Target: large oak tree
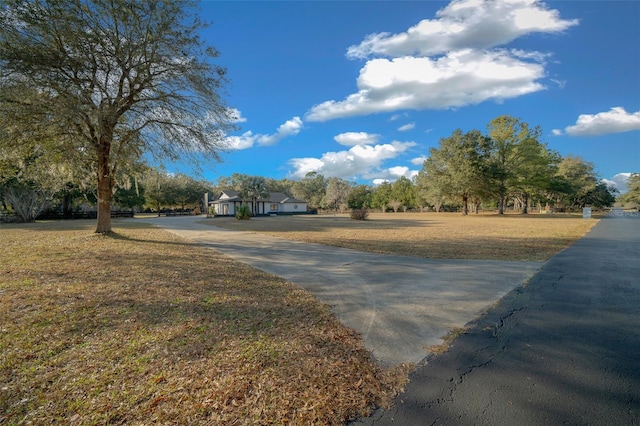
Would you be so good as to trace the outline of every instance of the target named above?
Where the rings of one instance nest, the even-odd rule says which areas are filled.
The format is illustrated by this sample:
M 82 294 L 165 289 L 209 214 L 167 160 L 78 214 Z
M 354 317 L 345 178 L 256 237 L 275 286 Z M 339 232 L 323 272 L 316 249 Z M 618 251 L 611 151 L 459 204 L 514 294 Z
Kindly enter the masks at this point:
M 193 2 L 187 1 L 128 0 L 3 0 L 0 12 L 0 123 L 6 131 L 0 142 L 4 148 L 30 141 L 57 152 L 65 152 L 68 158 L 88 163 L 95 174 L 98 196 L 98 217 L 96 233 L 111 232 L 110 207 L 117 173 L 120 167 L 137 160 L 145 151 L 157 158 L 175 159 L 184 154 L 208 153 L 207 161 L 217 161 L 233 118 L 220 93 L 226 84 L 225 69 L 214 63 L 218 53 L 198 36 L 203 25 L 198 19 Z
M 422 180 L 425 185 L 434 187 L 441 194 L 450 199 L 460 199 L 462 206 L 462 214 L 467 215 L 469 211 L 468 203 L 471 197 L 483 192 L 487 181 L 485 170 L 486 157 L 490 140 L 475 129 L 464 134 L 459 128 L 449 137 L 440 139 L 438 148 L 432 147 L 430 151 L 430 155 L 425 162 L 423 168 Z

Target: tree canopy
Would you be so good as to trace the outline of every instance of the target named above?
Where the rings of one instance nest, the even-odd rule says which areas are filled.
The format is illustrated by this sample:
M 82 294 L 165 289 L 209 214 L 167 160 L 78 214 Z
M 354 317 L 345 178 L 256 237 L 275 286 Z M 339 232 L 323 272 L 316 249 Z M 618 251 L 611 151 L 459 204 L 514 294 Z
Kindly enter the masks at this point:
M 232 110 L 227 107 L 221 95 L 226 82 L 226 69 L 214 63 L 219 53 L 200 39 L 198 32 L 204 25 L 198 19 L 193 3 L 189 1 L 123 0 L 37 0 L 31 1 L 5 0 L 0 11 L 0 125 L 4 130 L 0 138 L 0 148 L 16 147 L 27 140 L 49 153 L 64 153 L 66 158 L 86 164 L 93 174 L 97 184 L 98 218 L 96 232 L 111 232 L 110 207 L 118 170 L 147 152 L 156 158 L 170 158 L 197 153 L 208 153 L 208 161 L 220 159 L 226 132 L 232 129 Z
M 431 148 L 430 154 L 416 180 L 419 198 L 435 206 L 437 211 L 445 203 L 458 200 L 465 215 L 469 211 L 468 204 L 471 200 L 476 206 L 483 202 L 498 207 L 499 214 L 503 214 L 509 200 L 525 215 L 528 211 L 528 206 L 533 202 L 540 204 L 552 204 L 560 208 L 576 209 L 588 205 L 600 208 L 612 205 L 615 200 L 613 194 L 615 190 L 598 180 L 592 164 L 578 157 L 570 156 L 563 158 L 556 152 L 550 150 L 540 140 L 541 130 L 537 127 L 533 128 L 519 119 L 509 116 L 501 116 L 489 122 L 487 135 L 482 135 L 477 129 L 464 133 L 458 129 L 449 137 L 441 139 L 438 147 Z

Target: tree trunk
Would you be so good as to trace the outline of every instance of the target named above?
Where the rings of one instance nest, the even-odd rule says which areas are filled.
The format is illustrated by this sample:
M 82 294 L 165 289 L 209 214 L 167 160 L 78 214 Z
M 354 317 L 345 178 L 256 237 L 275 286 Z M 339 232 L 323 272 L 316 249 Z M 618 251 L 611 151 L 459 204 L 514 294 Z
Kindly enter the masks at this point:
M 523 195 L 523 205 L 522 214 L 528 214 L 528 193 L 524 192 Z
M 463 209 L 463 215 L 468 215 L 468 197 L 467 195 L 463 195 L 462 197 Z
M 110 136 L 104 136 L 99 140 L 98 157 L 98 189 L 98 209 L 96 233 L 108 233 L 112 232 L 110 210 L 113 184 L 112 177 L 112 171 L 109 164 L 111 139 Z
M 498 185 L 499 205 L 499 210 L 498 214 L 503 215 L 505 211 L 506 203 L 506 197 L 507 191 L 506 184 L 504 180 L 500 180 Z
M 112 231 L 111 224 L 110 207 L 112 192 L 110 176 L 100 176 L 98 179 L 98 209 L 96 233 L 109 233 Z

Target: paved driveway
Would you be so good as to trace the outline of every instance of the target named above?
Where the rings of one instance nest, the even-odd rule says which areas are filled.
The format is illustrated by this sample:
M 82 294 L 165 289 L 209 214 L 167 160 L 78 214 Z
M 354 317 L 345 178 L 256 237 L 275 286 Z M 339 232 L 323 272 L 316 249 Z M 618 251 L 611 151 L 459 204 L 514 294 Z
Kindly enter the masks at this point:
M 370 417 L 358 420 L 353 425 L 405 425 L 499 426 L 578 425 L 640 425 L 640 217 L 636 216 L 603 219 L 583 238 L 548 261 L 526 287 L 510 293 L 466 334 L 454 342 L 450 351 L 431 360 L 413 373 L 406 392 L 397 397 L 395 407 L 388 411 L 379 410 Z
M 215 220 L 202 217 L 183 216 L 143 219 L 209 248 L 217 250 L 264 271 L 284 278 L 304 288 L 330 307 L 343 324 L 361 333 L 365 344 L 379 362 L 388 365 L 404 362 L 418 363 L 428 355 L 426 347 L 442 343 L 442 338 L 451 328 L 463 326 L 485 311 L 496 301 L 534 275 L 542 266 L 541 262 L 463 260 L 436 260 L 367 253 L 346 249 L 299 242 L 255 233 L 226 230 L 214 226 Z

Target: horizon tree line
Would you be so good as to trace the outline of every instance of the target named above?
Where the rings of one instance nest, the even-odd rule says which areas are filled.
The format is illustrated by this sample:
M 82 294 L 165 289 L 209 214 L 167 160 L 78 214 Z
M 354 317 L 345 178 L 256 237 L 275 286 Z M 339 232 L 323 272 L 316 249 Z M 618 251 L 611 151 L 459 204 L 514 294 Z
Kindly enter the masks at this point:
M 274 191 L 307 201 L 311 208 L 343 212 L 349 209 L 378 209 L 382 211 L 433 210 L 458 210 L 465 214 L 483 209 L 495 210 L 502 214 L 509 208 L 527 214 L 533 205 L 541 210 L 553 208 L 563 210 L 579 209 L 587 205 L 597 208 L 610 207 L 616 200 L 615 189 L 598 179 L 593 164 L 571 155 L 563 157 L 540 141 L 541 130 L 510 116 L 501 116 L 489 122 L 486 135 L 475 129 L 467 132 L 457 129 L 450 136 L 441 139 L 437 147 L 431 148 L 422 168 L 413 180 L 403 176 L 392 182 L 386 181 L 376 186 L 361 184 L 312 172 L 299 180 L 268 178 L 237 173 L 227 177 L 220 177 L 215 184 L 182 174 L 169 173 L 163 168 L 152 168 L 141 162 L 133 162 L 114 175 L 113 202 L 121 208 L 159 211 L 164 208 L 193 208 L 200 205 L 204 193 L 233 189 L 246 198 L 249 206 Z M 26 220 L 33 220 L 45 207 L 55 205 L 67 216 L 81 205 L 96 205 L 98 197 L 97 189 L 88 169 L 81 163 L 74 165 L 55 161 L 56 157 L 45 150 L 31 150 L 24 146 L 22 150 L 0 150 L 0 200 L 5 211 L 11 206 Z M 640 204 L 640 174 L 633 174 L 629 181 L 629 192 L 620 197 L 621 202 Z

